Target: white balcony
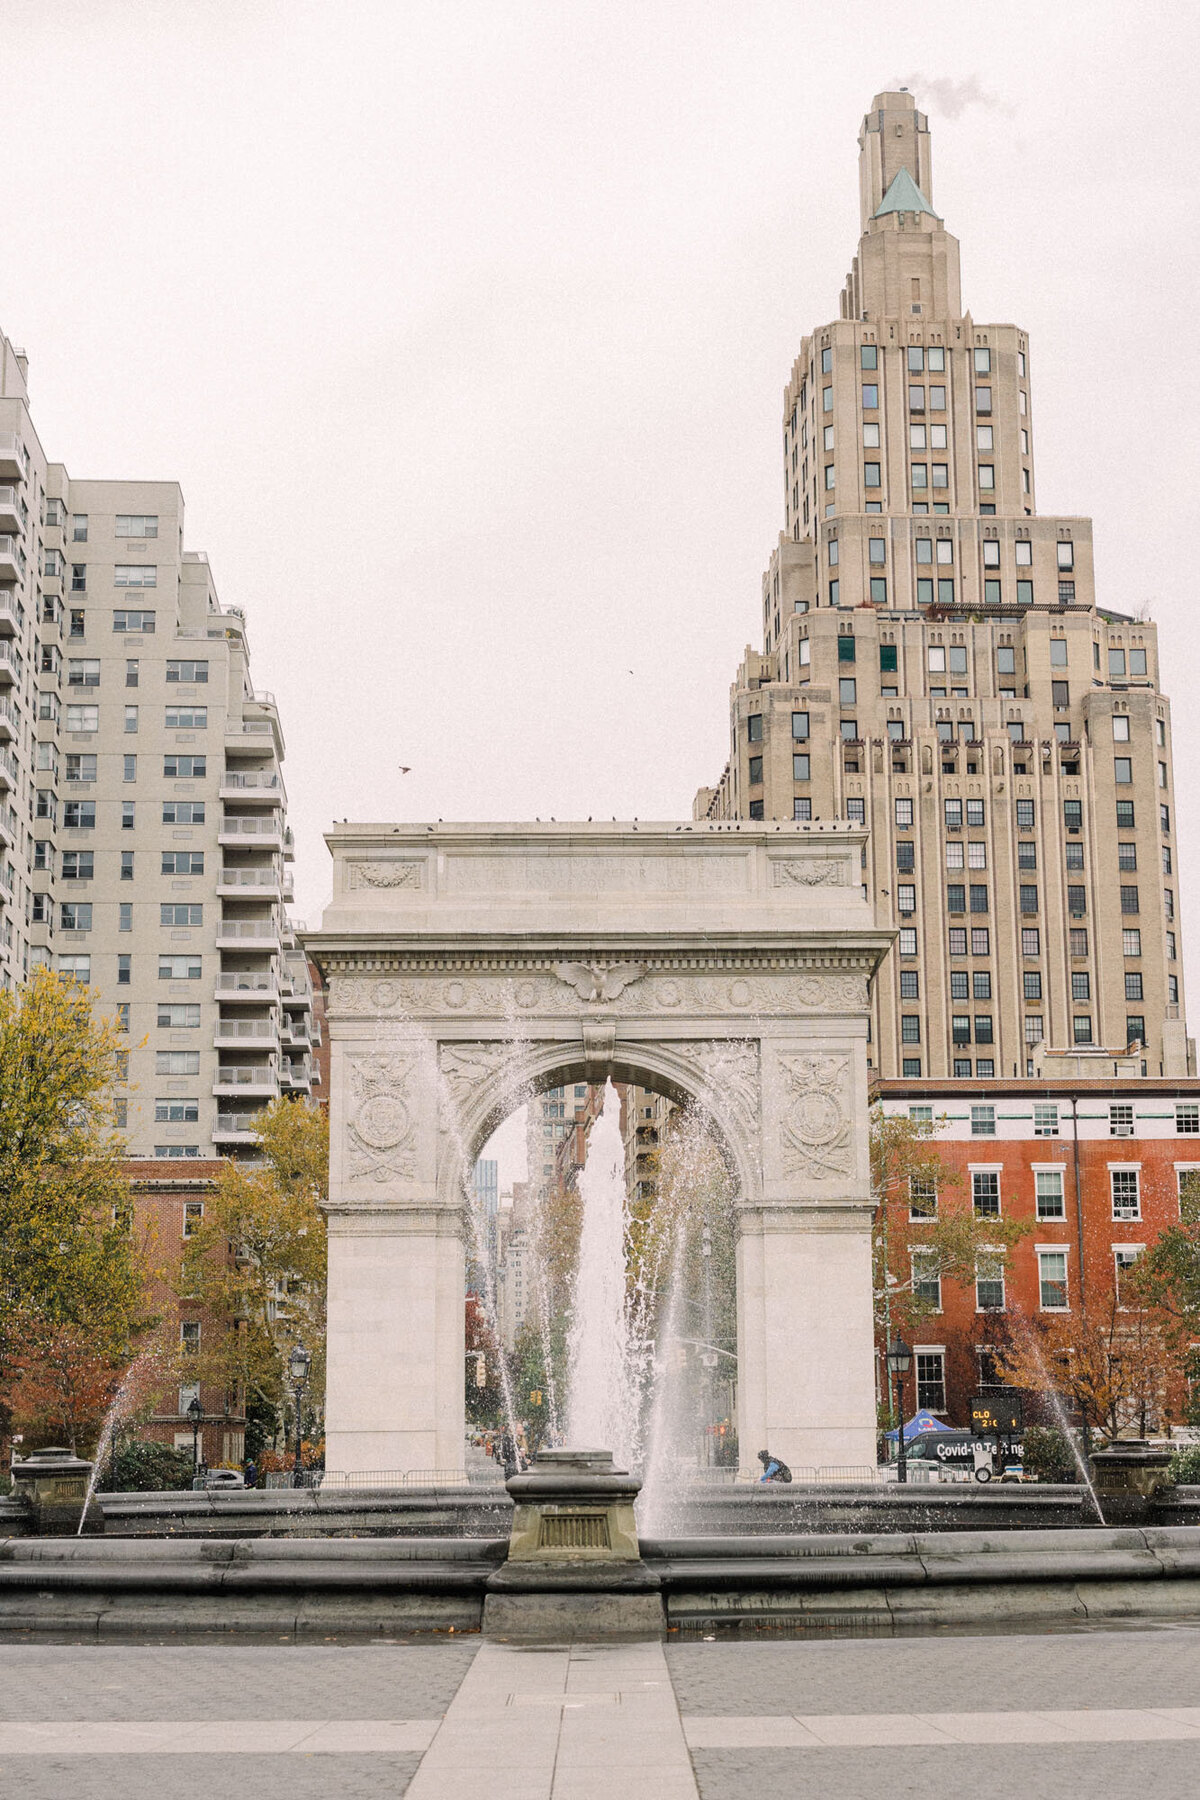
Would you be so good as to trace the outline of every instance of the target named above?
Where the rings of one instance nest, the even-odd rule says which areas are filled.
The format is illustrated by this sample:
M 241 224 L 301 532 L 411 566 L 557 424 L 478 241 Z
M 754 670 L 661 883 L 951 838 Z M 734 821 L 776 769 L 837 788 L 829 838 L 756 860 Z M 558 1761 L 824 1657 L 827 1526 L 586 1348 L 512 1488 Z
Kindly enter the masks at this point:
M 291 1091 L 307 1091 L 311 1086 L 311 1069 L 305 1060 L 285 1061 L 280 1064 L 279 1075 L 281 1088 Z
M 213 1136 L 214 1142 L 251 1146 L 259 1143 L 255 1127 L 257 1113 L 247 1112 L 218 1113 Z
M 16 486 L 4 485 L 0 487 L 0 532 L 14 534 L 20 533 L 23 523 L 21 515 L 19 494 Z
M 24 567 L 24 558 L 19 539 L 15 534 L 0 534 L 0 583 L 16 583 L 22 578 Z
M 11 751 L 4 749 L 0 749 L 0 793 L 16 790 L 18 775 L 16 761 Z
M 224 867 L 218 872 L 217 894 L 226 897 L 255 898 L 278 900 L 282 894 L 282 882 L 280 873 L 274 867 L 267 866 L 259 868 L 234 868 Z
M 11 637 L 18 637 L 22 635 L 23 629 L 24 615 L 13 589 L 9 588 L 0 588 L 0 635 Z
M 20 824 L 16 813 L 10 805 L 0 805 L 0 846 L 11 848 L 16 846 L 20 830 Z
M 5 641 L 0 641 L 0 682 L 11 684 L 20 682 L 21 668 L 18 653 Z
M 14 707 L 11 702 L 5 699 L 0 699 L 0 742 L 10 742 L 15 741 L 19 734 L 19 725 L 18 716 Z
M 26 460 L 20 444 L 16 437 L 10 434 L 0 434 L 0 480 L 7 482 L 14 482 L 22 479 L 26 472 Z
M 250 804 L 256 803 L 277 806 L 282 798 L 282 778 L 276 770 L 250 770 L 243 772 L 227 769 L 222 774 L 219 792 L 222 799 L 230 799 Z
M 268 1062 L 256 1065 L 229 1065 L 220 1067 L 212 1091 L 215 1096 L 220 1097 L 236 1093 L 252 1097 L 274 1098 L 278 1096 L 279 1085 L 274 1068 Z
M 270 1051 L 275 1050 L 278 1040 L 278 1032 L 274 1021 L 270 1019 L 222 1019 L 217 1021 L 214 1033 L 214 1047 L 218 1049 L 227 1048 L 259 1048 Z
M 218 977 L 214 996 L 218 1002 L 229 1004 L 241 1003 L 258 1005 L 279 1003 L 280 995 L 278 977 L 272 972 L 246 972 L 222 971 Z
M 281 819 L 277 814 L 267 818 L 236 816 L 226 814 L 218 824 L 218 843 L 224 846 L 239 846 L 252 849 L 258 848 L 276 850 L 284 848 L 284 834 Z
M 231 920 L 223 919 L 218 922 L 216 942 L 218 948 L 240 948 L 245 947 L 275 951 L 280 948 L 279 925 L 274 919 L 252 920 Z

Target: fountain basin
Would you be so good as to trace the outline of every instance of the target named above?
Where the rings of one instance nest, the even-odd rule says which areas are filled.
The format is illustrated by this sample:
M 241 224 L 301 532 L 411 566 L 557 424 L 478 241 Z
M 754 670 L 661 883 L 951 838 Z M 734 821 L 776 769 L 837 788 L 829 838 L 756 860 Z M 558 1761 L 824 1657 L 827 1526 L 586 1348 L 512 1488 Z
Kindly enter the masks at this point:
M 48 1446 L 23 1459 L 13 1459 L 11 1470 L 15 1497 L 22 1503 L 30 1521 L 30 1529 L 38 1536 L 76 1535 L 81 1532 L 102 1533 L 104 1529 L 103 1515 L 93 1499 L 88 1499 L 93 1463 L 60 1446 Z

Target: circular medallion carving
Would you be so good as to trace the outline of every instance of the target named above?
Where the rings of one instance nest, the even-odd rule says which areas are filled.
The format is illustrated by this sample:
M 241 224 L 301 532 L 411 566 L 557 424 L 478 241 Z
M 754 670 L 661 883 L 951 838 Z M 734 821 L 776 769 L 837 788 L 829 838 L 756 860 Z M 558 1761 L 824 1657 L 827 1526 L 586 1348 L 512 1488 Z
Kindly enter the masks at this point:
M 389 1010 L 397 1004 L 399 997 L 399 990 L 395 984 L 389 981 L 383 981 L 375 984 L 372 990 L 371 998 L 374 1005 L 378 1010 L 383 1011 Z
M 451 981 L 444 987 L 443 996 L 446 1006 L 459 1010 L 466 1002 L 466 989 L 463 983 L 459 981 Z
M 812 1092 L 803 1096 L 797 1104 L 793 1116 L 793 1127 L 797 1136 L 804 1142 L 818 1145 L 827 1143 L 839 1133 L 842 1123 L 842 1113 L 837 1101 L 827 1093 Z
M 658 984 L 655 991 L 658 1004 L 665 1008 L 674 1008 L 680 1006 L 682 995 L 679 984 L 673 980 L 667 980 Z
M 382 1150 L 392 1148 L 404 1138 L 409 1127 L 409 1114 L 403 1102 L 396 1095 L 380 1093 L 369 1096 L 360 1107 L 354 1122 L 354 1128 L 359 1138 L 371 1148 Z
M 751 1004 L 753 996 L 750 984 L 744 979 L 738 978 L 731 983 L 729 989 L 729 1002 L 733 1007 L 744 1008 Z
M 519 983 L 515 991 L 515 1000 L 517 1005 L 523 1009 L 528 1010 L 536 1005 L 538 997 L 538 989 L 534 982 L 526 980 Z
M 797 984 L 799 998 L 802 1005 L 813 1007 L 820 1006 L 825 996 L 825 984 L 819 976 L 801 976 Z

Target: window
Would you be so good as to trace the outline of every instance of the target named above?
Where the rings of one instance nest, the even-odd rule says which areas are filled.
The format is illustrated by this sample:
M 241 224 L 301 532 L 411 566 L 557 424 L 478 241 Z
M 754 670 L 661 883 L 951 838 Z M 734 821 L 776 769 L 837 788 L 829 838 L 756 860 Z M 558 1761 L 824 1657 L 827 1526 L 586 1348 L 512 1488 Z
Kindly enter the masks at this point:
M 180 706 L 166 708 L 165 729 L 205 729 L 207 725 L 207 706 Z
M 71 592 L 86 592 L 87 583 L 86 578 L 86 565 L 72 565 L 71 574 Z
M 972 973 L 972 997 L 977 1000 L 991 999 L 991 977 L 990 972 L 977 970 Z
M 191 1029 L 199 1027 L 201 1009 L 199 1004 L 188 1003 L 182 1004 L 159 1002 L 157 1009 L 156 1023 L 159 1028 L 168 1029 Z
M 862 406 L 864 411 L 878 410 L 878 383 L 862 383 Z
M 1062 1170 L 1035 1170 L 1036 1215 L 1039 1220 L 1065 1220 L 1064 1178 Z M 1054 1135 L 1057 1135 L 1057 1109 L 1055 1109 L 1056 1117 Z
M 1123 914 L 1135 914 L 1139 912 L 1139 891 L 1137 885 L 1121 885 L 1120 894 L 1121 910 Z
M 1110 679 L 1124 679 L 1126 674 L 1126 660 L 1124 650 L 1119 648 L 1110 648 L 1108 652 L 1108 671 Z
M 914 816 L 914 804 L 911 798 L 900 797 L 895 799 L 894 804 L 895 822 L 897 827 L 901 829 L 908 829 L 912 827 Z
M 913 1176 L 909 1177 L 910 1200 L 909 1212 L 912 1220 L 937 1217 L 937 1193 L 936 1180 L 930 1177 Z
M 751 785 L 761 785 L 763 778 L 763 756 L 754 756 L 749 758 L 748 767 L 748 780 Z
M 846 802 L 846 815 L 849 822 L 865 823 L 865 801 L 860 798 L 848 798 Z
M 1137 870 L 1137 854 L 1136 843 L 1130 842 L 1119 842 L 1118 847 L 1118 869 L 1123 870 Z
M 158 538 L 158 515 L 139 515 L 127 514 L 116 516 L 116 536 L 124 538 Z
M 1127 715 L 1114 714 L 1111 719 L 1113 740 L 1119 742 L 1128 742 L 1130 738 L 1130 722 Z
M 949 931 L 949 952 L 951 956 L 965 956 L 967 952 L 967 931 L 963 928 L 951 927 Z
M 751 820 L 760 820 L 764 819 L 764 802 L 761 800 L 752 800 L 749 805 L 749 815 Z
M 65 931 L 90 931 L 92 927 L 92 903 L 62 902 L 60 908 L 60 928 Z
M 1027 957 L 1036 957 L 1040 955 L 1040 933 L 1038 928 L 1023 927 L 1021 933 L 1021 940 L 1022 954 Z
M 900 984 L 900 995 L 902 999 L 919 999 L 919 972 L 915 970 L 901 970 L 899 978 Z
M 134 877 L 134 851 L 121 851 L 120 856 L 120 879 L 133 881 Z
M 171 659 L 166 663 L 166 682 L 171 683 L 198 684 L 207 683 L 209 666 L 207 660 L 199 661 L 188 659 Z
M 933 545 L 932 540 L 926 537 L 917 537 L 916 542 L 916 560 L 918 564 L 931 564 L 933 560 Z
M 96 820 L 95 802 L 91 800 L 67 800 L 64 804 L 64 828 L 69 829 L 87 829 L 94 828 Z
M 160 903 L 160 926 L 200 926 L 203 922 L 203 906 L 199 903 Z
M 1069 696 L 1069 682 L 1052 680 L 1052 705 L 1057 710 L 1064 710 L 1068 708 L 1070 703 Z M 1117 722 L 1114 718 L 1114 727 Z
M 950 997 L 954 1000 L 967 1000 L 970 996 L 970 977 L 967 970 L 951 970 L 950 975 Z
M 1200 1135 L 1200 1102 L 1182 1102 L 1175 1105 L 1176 1132 L 1181 1135 Z
M 881 443 L 880 432 L 880 425 L 876 422 L 864 422 L 862 429 L 862 443 L 864 448 L 879 448 Z
M 793 820 L 805 822 L 812 820 L 812 800 L 807 797 L 793 797 Z
M 878 367 L 877 354 L 877 346 L 872 344 L 862 344 L 860 348 L 860 367 L 864 370 L 874 370 Z
M 896 845 L 896 867 L 899 872 L 912 873 L 915 868 L 915 847 L 911 840 L 901 840 Z
M 1090 974 L 1085 971 L 1077 971 L 1071 973 L 1071 990 L 1072 1000 L 1083 1001 L 1090 999 Z
M 933 1412 L 942 1412 L 946 1411 L 945 1360 L 944 1352 L 918 1349 L 915 1354 L 917 1398 L 917 1408 Z
M 995 1137 L 995 1107 L 989 1103 L 971 1106 L 971 1137 Z
M 910 916 L 916 912 L 916 902 L 915 885 L 907 884 L 899 884 L 897 888 L 897 907 L 901 916 Z
M 161 873 L 165 875 L 198 875 L 204 873 L 204 851 L 163 851 L 162 856 Z
M 810 734 L 809 727 L 809 712 L 792 712 L 792 735 L 794 740 L 801 741 L 807 740 Z
M 1077 1044 L 1093 1042 L 1092 1021 L 1089 1016 L 1075 1016 L 1072 1021 L 1073 1027 L 1073 1041 Z
M 1126 1016 L 1125 1042 L 1128 1046 L 1135 1043 L 1144 1044 L 1146 1039 L 1145 1021 L 1144 1016 L 1138 1015 Z
M 762 714 L 752 715 L 747 718 L 747 740 L 752 743 L 762 741 L 763 733 L 763 725 Z
M 1068 1311 L 1067 1272 L 1067 1252 L 1059 1250 L 1038 1250 L 1037 1254 L 1039 1269 L 1039 1309 L 1046 1311 Z
M 941 1284 L 940 1263 L 936 1252 L 914 1249 L 911 1253 L 912 1285 L 912 1298 L 936 1311 L 941 1311 Z
M 1086 888 L 1081 885 L 1068 885 L 1067 890 L 1068 909 L 1073 916 L 1082 916 L 1086 911 Z
M 164 777 L 176 779 L 191 779 L 204 778 L 206 774 L 206 756 L 189 754 L 164 755 L 163 770 Z
M 1035 1137 L 1057 1137 L 1059 1133 L 1059 1116 L 1057 1103 L 1043 1102 L 1034 1102 L 1033 1113 L 1034 1133 Z
M 971 954 L 977 957 L 989 955 L 989 932 L 987 927 L 971 927 Z
M 1044 1039 L 1044 1019 L 1042 1015 L 1027 1014 L 1024 1021 L 1024 1042 L 1029 1047 L 1033 1047 Z
M 90 968 L 91 960 L 90 955 L 82 954 L 60 954 L 57 959 L 58 972 L 61 979 L 72 979 L 81 983 L 89 983 L 91 976 Z
M 128 706 L 124 707 L 124 730 L 126 734 L 135 734 L 138 730 L 138 709 L 136 705 Z
M 137 565 L 116 565 L 114 572 L 114 584 L 118 587 L 152 588 L 157 586 L 157 565 L 139 564 Z
M 73 658 L 68 660 L 67 667 L 68 672 L 67 683 L 69 687 L 98 687 L 100 682 L 100 659 L 87 659 Z
M 986 885 L 976 884 L 970 884 L 970 911 L 974 914 L 986 913 L 989 909 L 988 904 L 988 890 Z
M 948 870 L 955 871 L 963 870 L 965 866 L 965 847 L 960 840 L 947 842 L 944 847 L 945 855 L 945 865 Z
M 901 1023 L 902 1027 L 902 1043 L 921 1043 L 921 1021 L 919 1015 L 902 1015 Z
M 155 633 L 156 615 L 154 611 L 123 609 L 116 609 L 113 615 L 113 632 L 118 633 L 140 633 L 150 635 Z
M 99 709 L 97 705 L 74 705 L 68 704 L 66 708 L 66 728 L 68 732 L 94 733 L 98 731 L 99 717 Z
M 1110 1168 L 1112 1214 L 1113 1220 L 1133 1220 L 1140 1218 L 1140 1193 L 1139 1189 L 1140 1171 L 1136 1165 Z
M 140 680 L 138 659 L 126 659 L 126 665 L 125 684 L 126 688 L 138 688 Z
M 120 954 L 117 958 L 117 981 L 119 985 L 131 985 L 131 956 L 127 954 Z
M 809 781 L 811 772 L 809 755 L 805 753 L 793 753 L 793 781 L 804 782 Z
M 183 1211 L 183 1235 L 185 1239 L 195 1235 L 202 1225 L 204 1208 L 202 1201 L 185 1201 Z
M 119 902 L 119 932 L 130 932 L 133 928 L 133 907 L 132 902 Z
M 199 1107 L 197 1098 L 167 1097 L 158 1097 L 155 1103 L 155 1122 L 164 1123 L 198 1123 Z
M 1144 1000 L 1143 987 L 1143 978 L 1140 971 L 1126 972 L 1124 978 L 1126 1001 L 1140 1001 Z
M 947 910 L 953 914 L 963 914 L 966 910 L 966 894 L 965 885 L 958 883 L 947 884 L 946 895 Z
M 202 976 L 202 960 L 199 955 L 191 954 L 182 955 L 160 955 L 158 969 L 159 978 L 173 980 L 200 980 Z
M 1133 1104 L 1110 1104 L 1109 1112 L 1110 1137 L 1132 1137 L 1134 1133 L 1134 1111 Z
M 865 461 L 863 467 L 863 484 L 866 489 L 878 489 L 881 485 L 881 464 L 876 461 Z
M 844 705 L 856 705 L 856 679 L 851 677 L 840 677 L 839 682 L 839 704 Z
M 915 928 L 905 927 L 899 930 L 899 954 L 903 957 L 915 957 L 917 953 L 917 934 Z
M 1003 1253 L 986 1250 L 979 1253 L 976 1262 L 976 1311 L 1003 1311 L 1005 1307 L 1005 1291 L 1003 1261 Z
M 975 1040 L 977 1044 L 989 1044 L 993 1042 L 993 1019 L 991 1015 L 976 1015 L 974 1020 L 975 1032 Z
M 94 878 L 94 851 L 63 850 L 61 861 L 61 875 L 63 880 L 90 880 Z
M 1018 868 L 1034 872 L 1037 868 L 1037 846 L 1035 841 L 1018 841 L 1017 850 L 1017 856 Z M 1068 849 L 1083 848 L 1080 846 L 1068 846 Z
M 981 870 L 986 869 L 987 865 L 986 856 L 986 842 L 973 840 L 967 844 L 967 865 L 968 869 Z
M 928 466 L 924 462 L 911 464 L 911 486 L 915 491 L 925 490 L 928 486 Z

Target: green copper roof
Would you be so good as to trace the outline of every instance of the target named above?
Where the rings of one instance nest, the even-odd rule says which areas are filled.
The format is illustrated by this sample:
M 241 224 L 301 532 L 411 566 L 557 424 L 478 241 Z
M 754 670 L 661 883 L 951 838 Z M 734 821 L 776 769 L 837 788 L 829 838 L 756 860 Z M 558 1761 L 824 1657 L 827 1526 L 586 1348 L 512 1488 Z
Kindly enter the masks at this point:
M 877 218 L 890 213 L 925 213 L 940 219 L 926 199 L 906 168 L 902 167 L 892 181 L 875 216 Z

